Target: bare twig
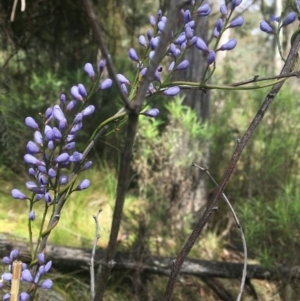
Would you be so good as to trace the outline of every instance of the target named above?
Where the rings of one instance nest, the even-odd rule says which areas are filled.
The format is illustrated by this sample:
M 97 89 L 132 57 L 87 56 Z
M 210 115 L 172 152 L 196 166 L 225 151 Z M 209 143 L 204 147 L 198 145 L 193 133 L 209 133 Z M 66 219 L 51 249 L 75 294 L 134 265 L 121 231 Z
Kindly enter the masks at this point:
M 244 258 L 244 263 L 243 267 L 242 278 L 240 286 L 239 293 L 236 300 L 240 301 L 245 284 L 247 271 L 247 248 L 245 236 L 238 218 L 231 204 L 226 196 L 224 192 L 223 191 L 222 195 L 226 203 L 229 207 L 235 220 L 235 221 L 240 232 L 241 237 L 243 246 Z M 192 166 L 194 166 L 205 172 L 217 187 L 219 186 L 207 168 L 204 168 L 192 162 Z
M 260 123 L 269 106 L 272 102 L 280 90 L 285 81 L 283 81 L 274 85 L 266 97 L 256 115 L 245 133 L 238 144 L 227 167 L 220 183 L 213 196 L 211 201 L 203 214 L 200 218 L 187 241 L 178 255 L 176 260 L 173 265 L 172 270 L 167 286 L 163 301 L 170 301 L 180 269 L 185 259 L 189 253 L 195 242 L 200 235 L 204 227 L 215 210 L 219 199 L 233 173 L 235 167 L 246 145 L 257 127 Z M 298 34 L 295 39 L 283 68 L 281 74 L 289 73 L 292 68 L 300 46 L 300 34 Z
M 99 224 L 99 220 L 98 220 L 100 212 L 101 214 L 102 209 L 99 209 L 97 214 L 95 215 L 93 215 L 93 217 L 95 221 L 95 233 L 94 244 L 93 244 L 91 260 L 90 265 L 90 278 L 91 288 L 90 286 L 91 294 L 91 301 L 95 300 L 94 299 L 95 293 L 95 273 L 94 264 L 96 251 L 97 243 L 100 237 Z

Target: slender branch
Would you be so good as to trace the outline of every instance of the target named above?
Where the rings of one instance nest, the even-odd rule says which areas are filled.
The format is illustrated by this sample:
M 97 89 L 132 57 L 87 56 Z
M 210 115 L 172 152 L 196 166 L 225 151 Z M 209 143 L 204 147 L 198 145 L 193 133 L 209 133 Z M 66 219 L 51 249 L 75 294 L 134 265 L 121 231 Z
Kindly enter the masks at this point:
M 91 285 L 90 289 L 91 293 L 91 301 L 95 300 L 94 299 L 95 293 L 95 275 L 94 264 L 96 251 L 97 243 L 100 237 L 99 224 L 99 220 L 98 220 L 100 212 L 101 214 L 102 209 L 99 209 L 97 214 L 95 215 L 93 215 L 93 217 L 95 221 L 95 233 L 94 244 L 93 244 L 91 260 L 90 265 L 90 281 Z
M 272 102 L 280 90 L 285 81 L 275 84 L 267 95 L 264 101 L 250 125 L 238 144 L 227 167 L 220 183 L 213 196 L 211 201 L 203 214 L 200 218 L 187 241 L 178 255 L 176 260 L 173 265 L 171 273 L 164 296 L 164 301 L 170 301 L 180 269 L 185 259 L 207 223 L 214 211 L 218 203 L 218 201 L 231 177 L 235 167 L 241 155 L 243 150 L 267 111 L 269 106 Z M 290 50 L 289 55 L 281 72 L 281 74 L 289 73 L 292 68 L 300 46 L 300 34 L 298 34 Z
M 129 179 L 130 163 L 132 158 L 133 152 L 133 146 L 137 128 L 138 115 L 133 112 L 129 114 L 127 129 L 127 132 L 124 149 L 121 162 L 118 178 L 117 193 L 113 215 L 109 242 L 103 262 L 99 266 L 97 285 L 96 293 L 94 299 L 96 301 L 101 301 L 103 297 L 106 287 L 107 281 L 109 277 L 111 270 L 113 266 L 114 258 L 117 246 L 117 238 L 122 218 L 123 209 L 125 198 L 126 193 L 128 186 Z
M 226 196 L 224 192 L 222 194 L 223 198 L 230 209 L 237 225 L 238 229 L 239 229 L 242 241 L 244 254 L 244 263 L 243 267 L 242 278 L 240 286 L 239 293 L 236 300 L 239 301 L 241 300 L 242 293 L 244 289 L 246 279 L 247 269 L 247 248 L 245 236 L 238 218 L 231 204 Z M 219 186 L 207 168 L 204 168 L 192 162 L 192 166 L 194 166 L 205 172 L 217 187 Z

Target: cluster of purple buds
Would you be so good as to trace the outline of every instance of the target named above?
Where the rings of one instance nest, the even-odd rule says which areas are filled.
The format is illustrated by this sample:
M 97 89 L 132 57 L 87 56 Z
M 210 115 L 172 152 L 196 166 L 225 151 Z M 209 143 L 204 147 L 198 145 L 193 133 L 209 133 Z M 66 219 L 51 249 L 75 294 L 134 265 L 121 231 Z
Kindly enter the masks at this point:
M 221 51 L 232 50 L 237 44 L 236 40 L 232 39 L 219 47 L 218 49 L 210 50 L 202 38 L 195 35 L 195 22 L 194 18 L 208 16 L 211 12 L 211 8 L 208 3 L 203 4 L 198 7 L 195 7 L 195 1 L 192 1 L 194 7 L 193 11 L 181 9 L 180 13 L 183 24 L 183 31 L 175 34 L 168 48 L 167 55 L 171 58 L 171 62 L 167 70 L 169 72 L 175 72 L 185 70 L 189 67 L 189 60 L 181 60 L 185 51 L 194 46 L 203 52 L 207 54 L 207 64 L 210 65 L 214 63 L 216 58 L 216 52 Z M 141 46 L 146 49 L 146 56 L 151 60 L 154 55 L 167 21 L 167 17 L 163 15 L 161 10 L 159 10 L 157 16 L 150 16 L 149 20 L 151 28 L 148 29 L 146 35 L 141 35 L 138 37 L 138 41 Z M 231 14 L 233 10 L 241 4 L 242 0 L 233 0 L 231 3 L 231 11 L 230 15 L 226 5 L 221 5 L 220 9 L 221 15 L 216 24 L 214 31 L 214 37 L 218 38 L 221 32 L 227 29 L 242 26 L 244 22 L 244 18 L 240 16 L 234 19 L 228 24 L 227 20 Z M 147 71 L 147 67 L 144 66 L 144 60 L 143 62 L 134 48 L 130 48 L 128 54 L 130 59 L 138 64 L 140 71 L 139 76 L 144 77 Z M 153 81 L 149 84 L 148 92 L 150 95 L 158 91 L 159 85 L 157 86 L 155 82 L 161 83 L 161 77 L 162 67 L 159 67 L 154 74 Z M 169 87 L 171 88 L 159 90 L 166 96 L 176 96 L 180 91 L 180 87 Z M 123 80 L 119 80 L 125 93 L 128 94 L 126 85 L 129 85 L 124 76 Z M 227 28 L 222 28 L 226 20 Z
M 25 163 L 29 165 L 28 173 L 34 179 L 25 183 L 30 193 L 30 197 L 17 189 L 13 189 L 11 193 L 14 199 L 30 199 L 33 201 L 44 199 L 48 205 L 52 204 L 59 191 L 61 186 L 68 184 L 69 180 L 68 169 L 76 166 L 81 172 L 87 169 L 92 165 L 92 161 L 85 161 L 82 154 L 76 150 L 76 136 L 82 128 L 84 120 L 88 118 L 94 113 L 95 109 L 94 105 L 88 105 L 88 94 L 83 84 L 79 84 L 71 88 L 72 99 L 67 102 L 67 98 L 63 93 L 60 98 L 60 103 L 48 108 L 45 112 L 42 125 L 40 125 L 31 117 L 25 118 L 25 124 L 34 131 L 33 140 L 27 143 L 24 159 Z M 96 74 L 91 64 L 87 63 L 83 69 L 96 85 L 95 78 Z M 79 190 L 84 190 L 90 186 L 90 181 L 85 179 L 75 187 L 72 186 L 72 191 Z M 108 78 L 100 82 L 99 86 L 99 90 L 104 90 L 112 87 L 112 80 Z M 101 60 L 98 67 L 99 71 L 98 75 L 99 79 L 105 67 L 105 60 Z M 79 102 L 80 108 L 75 116 L 70 118 L 70 113 Z M 35 211 L 30 211 L 29 216 L 30 221 L 35 219 Z
M 291 24 L 297 19 L 297 15 L 295 12 L 291 12 L 287 14 L 287 15 L 282 21 L 280 28 Z M 276 34 L 276 32 L 272 27 L 269 22 L 268 22 L 264 20 L 260 22 L 260 27 L 261 31 L 262 31 L 269 34 Z M 270 21 L 280 23 L 281 19 L 281 18 L 279 15 L 278 17 L 271 15 L 270 17 Z
M 45 262 L 45 256 L 43 253 L 39 253 L 37 257 L 38 265 L 36 271 L 34 275 L 32 273 L 28 268 L 27 263 L 22 263 L 22 269 L 20 281 L 23 283 L 25 282 L 30 284 L 30 287 L 26 291 L 22 291 L 19 296 L 19 301 L 26 301 L 30 300 L 30 294 L 35 288 L 37 286 L 43 289 L 50 289 L 53 287 L 53 283 L 51 279 L 46 279 L 42 280 L 43 276 L 48 273 L 52 266 L 52 261 Z M 3 273 L 2 276 L 3 281 L 0 284 L 0 289 L 4 291 L 3 300 L 10 300 L 11 296 L 7 291 L 5 294 L 5 290 L 10 287 L 12 278 L 12 274 L 14 262 L 19 257 L 19 250 L 15 249 L 11 251 L 10 256 L 5 256 L 2 260 L 3 264 L 8 265 L 8 271 Z

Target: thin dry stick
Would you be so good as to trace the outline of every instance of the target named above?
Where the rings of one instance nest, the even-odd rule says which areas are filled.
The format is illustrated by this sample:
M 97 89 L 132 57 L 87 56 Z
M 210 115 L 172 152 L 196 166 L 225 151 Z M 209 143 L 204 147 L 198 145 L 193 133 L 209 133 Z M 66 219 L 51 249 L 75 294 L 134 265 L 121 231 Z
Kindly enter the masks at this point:
M 224 192 L 223 191 L 222 195 L 226 203 L 229 207 L 235 220 L 235 221 L 240 232 L 241 237 L 243 246 L 244 256 L 244 263 L 243 267 L 242 278 L 240 286 L 239 293 L 236 300 L 239 301 L 241 300 L 242 293 L 244 289 L 246 279 L 247 269 L 247 248 L 245 236 L 238 218 L 231 204 L 226 196 Z M 217 187 L 219 186 L 207 168 L 204 168 L 192 162 L 192 166 L 194 166 L 205 172 L 210 178 Z
M 218 201 L 228 182 L 232 175 L 234 169 L 246 145 L 257 127 L 260 123 L 269 106 L 272 102 L 280 90 L 284 82 L 281 82 L 274 85 L 266 97 L 264 101 L 250 125 L 238 144 L 226 169 L 219 186 L 216 190 L 209 205 L 199 220 L 187 241 L 178 255 L 173 265 L 163 300 L 166 301 L 170 301 L 180 269 L 185 259 L 207 223 L 214 211 L 218 203 Z M 285 74 L 291 71 L 300 46 L 300 34 L 298 34 L 295 39 L 283 68 L 280 74 Z
M 94 242 L 92 250 L 91 260 L 90 265 L 90 275 L 91 279 L 90 280 L 91 286 L 90 291 L 91 289 L 91 301 L 95 300 L 94 299 L 95 293 L 95 277 L 94 262 L 97 244 L 98 241 L 100 237 L 99 222 L 98 217 L 99 219 L 99 215 L 102 211 L 102 209 L 99 209 L 97 214 L 95 215 L 93 215 L 93 217 L 95 221 L 95 235 Z
M 18 301 L 20 285 L 21 274 L 22 270 L 22 262 L 20 261 L 14 261 L 13 264 L 12 280 L 11 285 L 11 290 L 10 295 L 11 293 L 10 301 Z

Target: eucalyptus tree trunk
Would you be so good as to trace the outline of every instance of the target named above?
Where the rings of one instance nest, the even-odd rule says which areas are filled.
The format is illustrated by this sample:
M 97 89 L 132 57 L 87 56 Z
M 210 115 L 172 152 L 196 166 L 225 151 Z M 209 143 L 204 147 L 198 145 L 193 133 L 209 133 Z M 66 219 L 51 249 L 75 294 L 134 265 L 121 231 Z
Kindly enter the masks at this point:
M 183 216 L 192 215 L 194 217 L 207 203 L 207 175 L 198 169 L 194 168 L 190 165 L 185 167 L 190 177 L 185 184 L 189 186 L 184 189 L 184 193 L 180 197 L 179 204 L 179 215 Z M 203 72 L 207 65 L 206 60 L 206 55 L 195 47 L 193 47 L 187 51 L 185 57 L 189 62 L 189 67 L 184 71 L 177 72 L 174 80 L 183 80 L 187 81 L 200 82 Z M 181 93 L 184 97 L 183 105 L 187 105 L 196 111 L 198 117 L 201 122 L 206 122 L 209 117 L 209 111 L 210 91 L 192 90 L 183 90 Z M 209 161 L 209 145 L 208 141 L 198 141 L 194 139 L 189 141 L 185 140 L 182 141 L 180 154 L 183 155 L 195 149 L 195 154 L 192 159 L 192 161 L 201 166 L 208 167 Z M 208 17 L 198 17 L 196 20 L 195 34 L 200 37 L 206 42 L 208 38 Z M 177 160 L 181 160 L 180 156 Z

